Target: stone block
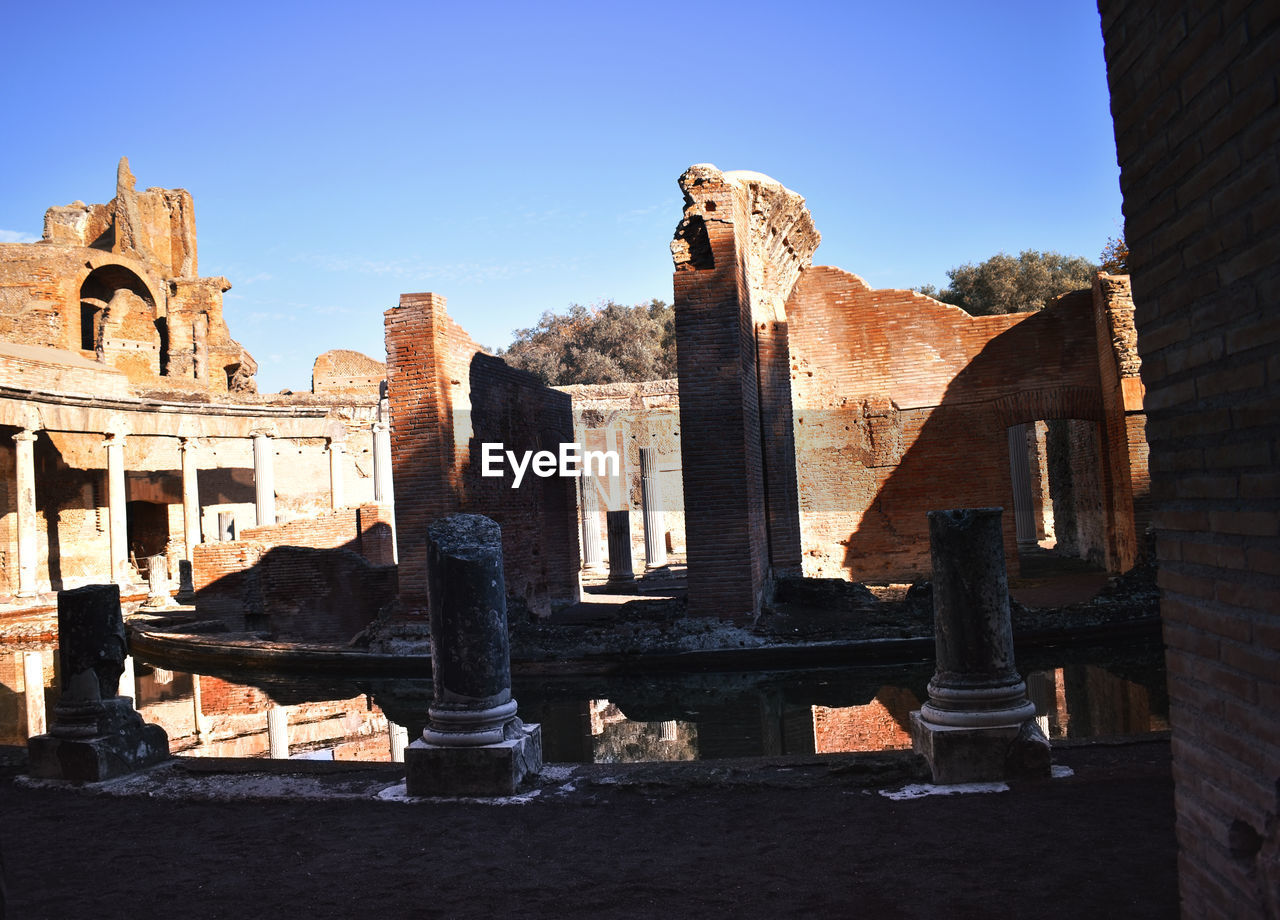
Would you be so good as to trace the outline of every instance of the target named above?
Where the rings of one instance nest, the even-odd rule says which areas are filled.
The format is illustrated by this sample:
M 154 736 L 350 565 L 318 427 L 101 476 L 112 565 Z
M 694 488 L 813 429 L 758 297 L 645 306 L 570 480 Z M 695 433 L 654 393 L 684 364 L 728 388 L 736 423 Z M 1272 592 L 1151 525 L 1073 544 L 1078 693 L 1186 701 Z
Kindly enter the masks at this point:
M 523 724 L 515 720 L 506 727 L 504 740 L 498 743 L 476 746 L 445 746 L 433 744 L 419 739 L 405 749 L 406 783 L 408 794 L 416 796 L 471 796 L 490 797 L 513 795 L 526 778 L 537 774 L 542 768 L 542 748 L 540 724 Z
M 130 697 L 114 697 L 102 700 L 95 734 L 85 737 L 70 737 L 54 733 L 35 736 L 28 741 L 30 775 L 38 778 L 66 780 L 76 782 L 99 782 L 120 776 L 160 763 L 170 757 L 167 733 L 159 726 L 145 723 L 134 707 Z
M 1050 745 L 1033 720 L 1005 726 L 963 727 L 937 725 L 923 718 L 919 710 L 911 713 L 913 749 L 928 760 L 935 784 L 949 784 L 1004 781 L 1023 778 L 1049 777 L 1050 773 Z

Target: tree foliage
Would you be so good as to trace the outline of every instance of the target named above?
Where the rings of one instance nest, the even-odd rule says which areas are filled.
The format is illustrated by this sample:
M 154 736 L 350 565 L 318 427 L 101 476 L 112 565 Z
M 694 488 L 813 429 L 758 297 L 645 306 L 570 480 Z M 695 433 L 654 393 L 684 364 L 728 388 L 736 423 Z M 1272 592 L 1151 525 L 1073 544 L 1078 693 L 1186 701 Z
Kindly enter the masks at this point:
M 529 371 L 551 386 L 663 379 L 676 376 L 676 353 L 673 309 L 663 301 L 655 299 L 648 303 L 627 307 L 611 300 L 588 307 L 572 304 L 564 315 L 545 311 L 535 327 L 515 330 L 512 346 L 498 354 L 510 365 Z
M 949 285 L 940 290 L 932 285 L 924 285 L 916 289 L 943 302 L 956 305 L 973 315 L 990 315 L 1040 310 L 1058 295 L 1074 290 L 1091 287 L 1098 266 L 1082 257 L 1024 249 L 1017 257 L 1002 252 L 978 264 L 967 263 L 948 270 Z
M 1113 239 L 1109 238 L 1101 254 L 1101 270 L 1109 274 L 1129 274 L 1128 262 L 1129 258 L 1129 250 L 1123 232 Z

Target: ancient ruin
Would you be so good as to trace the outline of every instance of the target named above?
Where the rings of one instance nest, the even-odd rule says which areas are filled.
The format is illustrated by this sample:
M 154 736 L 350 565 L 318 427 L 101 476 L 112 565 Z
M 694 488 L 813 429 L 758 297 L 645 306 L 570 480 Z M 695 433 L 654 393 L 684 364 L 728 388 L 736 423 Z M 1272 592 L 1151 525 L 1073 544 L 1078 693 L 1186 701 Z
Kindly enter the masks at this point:
M 107 581 L 141 594 L 147 558 L 161 557 L 167 580 L 177 586 L 182 562 L 194 563 L 195 590 L 213 607 L 236 595 L 239 617 L 283 596 L 313 607 L 330 587 L 324 579 L 300 595 L 296 576 L 278 581 L 261 569 L 245 591 L 233 583 L 274 545 L 361 548 L 374 566 L 390 564 L 394 538 L 370 549 L 368 532 L 391 527 L 389 473 L 377 485 L 378 453 L 390 447 L 380 430 L 379 363 L 336 352 L 317 360 L 315 394 L 256 394 L 254 360 L 230 335 L 223 317 L 222 296 L 231 286 L 225 278 L 198 276 L 193 200 L 185 190 L 152 188 L 138 193 L 127 160 L 120 160 L 115 196 L 109 203 L 49 208 L 43 240 L 30 244 L 0 244 L 0 467 L 8 470 L 0 496 L 0 595 L 17 609 L 49 605 L 58 590 Z M 271 528 L 307 518 L 308 537 L 274 536 Z
M 32 776 L 83 782 L 98 782 L 158 763 L 169 757 L 168 737 L 160 726 L 145 723 L 135 710 L 133 697 L 118 693 L 127 655 L 126 638 L 117 585 L 92 586 L 61 592 L 58 599 L 58 627 L 62 688 L 49 733 L 32 736 L 28 743 Z

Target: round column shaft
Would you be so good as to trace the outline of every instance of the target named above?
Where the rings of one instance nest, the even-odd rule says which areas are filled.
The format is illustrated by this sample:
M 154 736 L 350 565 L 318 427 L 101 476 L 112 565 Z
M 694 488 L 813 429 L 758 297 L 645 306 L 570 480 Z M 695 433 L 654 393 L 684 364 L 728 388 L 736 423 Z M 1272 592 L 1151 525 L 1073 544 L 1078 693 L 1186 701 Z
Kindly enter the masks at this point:
M 505 727 L 515 719 L 517 704 L 511 696 L 510 658 L 501 535 L 498 523 L 479 515 L 456 514 L 431 523 L 427 533 L 429 611 L 432 646 L 434 697 L 422 739 L 429 744 L 458 747 L 495 744 L 504 740 Z
M 975 727 L 1018 724 L 1034 717 L 1035 707 L 1027 698 L 1025 684 L 1015 668 L 1000 508 L 928 511 L 933 573 L 933 597 L 937 667 L 928 687 L 930 699 L 921 707 L 921 718 L 936 725 Z
M 639 449 L 639 460 L 641 476 L 646 562 L 648 569 L 667 565 L 666 536 L 658 466 L 658 449 L 653 447 L 644 447 Z
M 583 567 L 590 569 L 601 569 L 603 562 L 601 547 L 601 535 L 599 515 L 599 503 L 595 478 L 585 474 L 581 479 L 582 490 Z
M 625 508 L 621 510 L 611 510 L 607 512 L 608 543 L 609 553 L 609 582 L 613 583 L 634 581 L 630 520 L 630 511 Z

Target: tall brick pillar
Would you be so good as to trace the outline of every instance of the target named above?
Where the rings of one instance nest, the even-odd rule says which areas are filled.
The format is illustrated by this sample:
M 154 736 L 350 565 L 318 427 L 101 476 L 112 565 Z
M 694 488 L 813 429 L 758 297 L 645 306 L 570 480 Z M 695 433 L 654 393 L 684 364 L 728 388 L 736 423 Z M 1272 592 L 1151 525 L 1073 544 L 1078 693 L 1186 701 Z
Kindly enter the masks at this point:
M 384 313 L 384 328 L 387 359 L 387 395 L 391 420 L 391 449 L 396 528 L 398 538 L 400 598 L 404 614 L 411 619 L 425 619 L 427 612 L 426 528 L 429 522 L 457 509 L 450 483 L 454 464 L 452 409 L 444 373 L 448 329 L 444 297 L 432 293 L 402 294 L 398 305 Z
M 707 163 L 690 167 L 679 179 L 685 198 L 684 216 L 672 243 L 688 562 L 689 610 L 690 614 L 742 618 L 757 614 L 772 574 L 771 531 L 779 536 L 777 557 L 789 568 L 792 552 L 786 548 L 794 532 L 794 563 L 798 566 L 798 525 L 793 446 L 762 428 L 790 430 L 789 354 L 786 345 L 784 304 L 820 239 L 802 198 L 767 176 L 749 172 L 723 173 Z

